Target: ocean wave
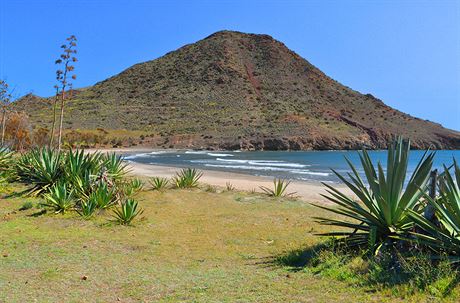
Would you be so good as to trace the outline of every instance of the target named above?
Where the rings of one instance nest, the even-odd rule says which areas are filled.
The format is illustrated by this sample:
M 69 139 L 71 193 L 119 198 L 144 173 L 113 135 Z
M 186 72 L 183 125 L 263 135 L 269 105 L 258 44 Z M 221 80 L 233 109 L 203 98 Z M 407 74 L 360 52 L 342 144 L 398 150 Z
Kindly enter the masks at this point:
M 171 151 L 153 151 L 148 154 L 150 155 L 156 155 L 168 153 L 174 153 Z
M 324 177 L 330 176 L 330 173 L 320 172 L 315 172 L 307 170 L 292 170 L 291 173 L 298 174 L 314 175 L 319 176 L 326 176 Z
M 246 160 L 232 159 L 228 159 L 216 158 L 217 161 L 233 163 L 246 163 L 250 165 L 261 166 L 283 167 L 296 168 L 302 168 L 309 167 L 309 165 L 294 163 L 287 162 L 274 160 Z
M 319 180 L 312 178 L 308 178 L 304 177 L 306 178 L 299 177 L 301 178 L 297 178 L 297 180 L 308 181 L 316 181 L 316 182 Z M 321 183 L 338 184 L 339 184 L 339 182 L 328 180 L 321 180 Z
M 217 161 L 225 162 L 234 163 L 248 163 L 249 160 L 245 160 L 233 159 L 228 159 L 216 158 Z
M 123 157 L 124 160 L 130 160 L 145 156 L 149 155 L 145 153 L 140 153 L 142 154 L 137 154 L 126 156 Z
M 210 156 L 221 157 L 232 157 L 235 155 L 223 153 L 208 153 L 206 154 Z
M 188 150 L 184 152 L 186 153 L 184 154 L 206 154 L 209 152 L 207 151 L 198 151 Z
M 225 168 L 240 169 L 251 170 L 255 170 L 274 171 L 281 171 L 288 172 L 289 170 L 285 168 L 274 167 L 266 166 L 261 166 L 241 165 L 234 165 L 214 164 L 204 164 L 204 166 L 208 167 Z

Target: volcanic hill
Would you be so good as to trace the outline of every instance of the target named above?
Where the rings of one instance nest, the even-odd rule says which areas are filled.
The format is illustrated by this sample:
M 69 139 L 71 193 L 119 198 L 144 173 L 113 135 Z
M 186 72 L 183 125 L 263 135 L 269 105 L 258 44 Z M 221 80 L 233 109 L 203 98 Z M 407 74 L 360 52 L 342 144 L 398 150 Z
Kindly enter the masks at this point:
M 392 135 L 400 134 L 411 139 L 414 148 L 460 148 L 460 133 L 443 127 L 439 124 L 416 118 L 389 107 L 370 94 L 362 94 L 347 87 L 332 79 L 280 42 L 267 35 L 249 34 L 231 31 L 220 31 L 192 44 L 186 45 L 155 60 L 137 64 L 108 79 L 86 88 L 77 90 L 67 104 L 65 127 L 71 129 L 121 129 L 145 131 L 148 135 L 142 144 L 153 147 L 180 148 L 281 150 L 334 149 L 384 148 Z M 28 95 L 13 103 L 16 109 L 26 111 L 34 125 L 50 127 L 52 99 Z

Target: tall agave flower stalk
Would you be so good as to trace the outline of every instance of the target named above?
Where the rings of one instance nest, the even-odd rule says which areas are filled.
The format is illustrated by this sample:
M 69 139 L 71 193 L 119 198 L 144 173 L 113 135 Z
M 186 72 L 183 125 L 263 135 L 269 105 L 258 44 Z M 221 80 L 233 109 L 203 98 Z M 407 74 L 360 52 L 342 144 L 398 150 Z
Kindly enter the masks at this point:
M 433 162 L 434 152 L 425 152 L 422 158 L 405 186 L 410 148 L 410 142 L 397 137 L 388 149 L 388 154 L 386 174 L 381 163 L 373 164 L 367 151 L 363 150 L 359 155 L 366 179 L 365 183 L 352 163 L 346 158 L 352 172 L 346 178 L 333 170 L 337 176 L 356 196 L 358 200 L 348 196 L 332 186 L 324 183 L 327 188 L 328 195 L 323 196 L 339 207 L 331 207 L 320 205 L 315 206 L 344 217 L 336 219 L 320 217 L 316 218 L 320 224 L 336 226 L 341 230 L 322 234 L 329 236 L 339 236 L 351 246 L 360 245 L 368 245 L 372 253 L 378 252 L 381 245 L 401 233 L 409 231 L 413 226 L 413 222 L 407 211 L 419 214 L 422 210 L 419 202 L 426 190 Z

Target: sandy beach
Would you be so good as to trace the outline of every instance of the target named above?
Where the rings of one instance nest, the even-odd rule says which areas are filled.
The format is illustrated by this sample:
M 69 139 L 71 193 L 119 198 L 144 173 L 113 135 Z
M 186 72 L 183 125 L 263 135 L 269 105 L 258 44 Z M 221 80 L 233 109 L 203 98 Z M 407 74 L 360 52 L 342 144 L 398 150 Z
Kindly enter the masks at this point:
M 273 178 L 260 176 L 230 172 L 210 170 L 202 170 L 203 175 L 200 181 L 202 183 L 225 188 L 227 183 L 231 183 L 237 190 L 263 192 L 259 186 L 273 188 Z M 292 181 L 288 188 L 288 192 L 295 192 L 295 196 L 307 202 L 317 202 L 327 204 L 331 203 L 320 194 L 327 194 L 325 186 L 318 182 L 296 181 Z M 171 178 L 182 168 L 178 167 L 162 166 L 160 165 L 136 163 L 129 160 L 129 166 L 132 174 L 141 177 L 151 177 L 155 176 Z M 87 152 L 96 152 L 137 153 L 153 151 L 151 148 L 120 148 L 118 149 L 88 149 Z M 335 184 L 334 186 L 342 191 L 352 195 L 351 191 L 342 184 Z
M 272 178 L 255 176 L 244 174 L 225 172 L 219 171 L 203 170 L 203 176 L 200 181 L 203 183 L 211 185 L 225 188 L 228 182 L 232 184 L 237 190 L 262 192 L 259 186 L 263 186 L 271 188 L 273 187 L 273 182 Z M 295 192 L 295 196 L 297 196 L 301 199 L 308 202 L 312 202 L 329 203 L 328 200 L 320 195 L 326 193 L 324 186 L 320 183 L 293 181 L 288 188 L 288 192 Z M 157 176 L 170 178 L 175 175 L 176 172 L 180 170 L 180 168 L 137 163 L 131 162 L 129 164 L 133 175 L 149 177 Z M 350 192 L 342 185 L 336 185 L 345 191 Z
M 210 170 L 202 170 L 203 175 L 200 181 L 202 183 L 225 188 L 227 183 L 231 183 L 237 190 L 263 192 L 259 186 L 273 188 L 273 178 L 239 173 Z M 327 194 L 326 187 L 319 182 L 308 181 L 292 181 L 288 188 L 288 192 L 295 192 L 295 196 L 307 202 L 318 202 L 326 204 L 332 203 L 320 194 Z M 170 178 L 174 176 L 176 172 L 180 171 L 181 167 L 176 167 L 148 164 L 143 164 L 129 161 L 129 165 L 131 174 L 141 177 L 151 177 L 156 176 Z M 150 152 L 154 150 L 150 148 L 115 148 L 113 149 L 87 149 L 86 152 L 100 152 L 105 153 L 109 152 L 122 153 L 135 153 Z M 352 195 L 351 191 L 342 184 L 335 184 L 334 186 L 347 194 Z

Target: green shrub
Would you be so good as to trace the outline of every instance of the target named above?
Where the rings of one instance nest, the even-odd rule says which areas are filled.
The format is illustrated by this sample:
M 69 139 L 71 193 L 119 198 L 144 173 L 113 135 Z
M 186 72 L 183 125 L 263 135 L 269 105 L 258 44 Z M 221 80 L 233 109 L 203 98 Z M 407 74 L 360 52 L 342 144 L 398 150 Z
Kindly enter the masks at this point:
M 201 178 L 203 174 L 199 171 L 193 168 L 186 168 L 177 173 L 173 180 L 175 187 L 180 188 L 193 188 L 198 186 L 198 182 L 200 178 Z
M 360 286 L 370 290 L 389 288 L 394 295 L 404 297 L 419 292 L 425 292 L 440 299 L 446 297 L 458 282 L 459 276 L 455 269 L 449 263 L 447 255 L 435 260 L 426 252 L 419 249 L 405 250 L 383 253 L 379 258 L 369 257 L 366 250 L 357 249 L 344 245 L 341 241 L 331 240 L 317 245 L 287 252 L 275 257 L 274 263 L 281 266 L 286 266 L 298 270 L 302 269 L 316 276 L 326 277 L 345 282 L 350 285 Z
M 122 203 L 120 207 L 116 208 L 114 211 L 114 216 L 116 220 L 119 224 L 126 225 L 130 225 L 131 223 L 135 218 L 143 213 L 143 210 L 138 207 L 138 202 L 133 199 L 127 199 L 126 201 Z
M 153 190 L 162 191 L 168 186 L 169 182 L 170 181 L 166 178 L 158 177 L 154 177 L 149 179 L 149 183 L 151 184 Z

